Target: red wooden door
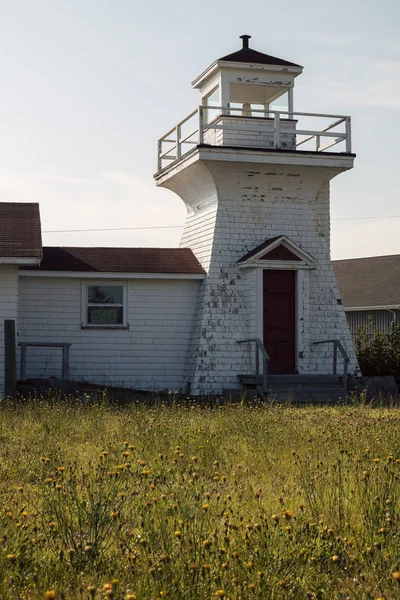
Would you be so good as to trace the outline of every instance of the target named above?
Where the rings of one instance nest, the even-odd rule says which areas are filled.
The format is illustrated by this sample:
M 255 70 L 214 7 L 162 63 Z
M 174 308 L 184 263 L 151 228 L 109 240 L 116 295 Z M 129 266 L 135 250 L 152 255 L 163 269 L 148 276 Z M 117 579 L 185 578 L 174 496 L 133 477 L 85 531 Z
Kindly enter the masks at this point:
M 271 373 L 288 374 L 296 372 L 295 349 L 296 342 L 295 337 L 295 271 L 287 270 L 263 270 L 263 343 L 270 357 L 268 368 Z

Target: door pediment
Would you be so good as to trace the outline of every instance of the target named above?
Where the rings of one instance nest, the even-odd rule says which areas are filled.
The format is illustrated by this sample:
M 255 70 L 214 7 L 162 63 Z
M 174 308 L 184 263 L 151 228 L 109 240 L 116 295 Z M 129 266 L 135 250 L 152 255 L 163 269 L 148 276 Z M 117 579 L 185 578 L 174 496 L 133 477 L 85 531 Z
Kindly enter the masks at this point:
M 269 238 L 239 259 L 237 263 L 240 268 L 258 267 L 262 268 L 285 269 L 312 269 L 316 268 L 318 261 L 286 236 L 282 235 L 273 238 Z

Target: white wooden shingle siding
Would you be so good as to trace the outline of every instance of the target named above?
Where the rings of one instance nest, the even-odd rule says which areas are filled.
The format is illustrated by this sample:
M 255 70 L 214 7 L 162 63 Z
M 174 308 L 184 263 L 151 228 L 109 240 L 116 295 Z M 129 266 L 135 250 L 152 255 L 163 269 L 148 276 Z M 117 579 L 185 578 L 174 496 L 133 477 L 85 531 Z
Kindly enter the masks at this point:
M 252 347 L 237 344 L 235 340 L 262 336 L 262 299 L 259 282 L 260 268 L 240 269 L 236 261 L 269 238 L 284 234 L 318 261 L 317 269 L 304 272 L 299 281 L 297 347 L 297 366 L 300 373 L 323 374 L 332 372 L 332 346 L 312 346 L 313 341 L 336 339 L 341 341 L 351 358 L 350 370 L 357 364 L 352 342 L 330 258 L 329 181 L 341 170 L 308 166 L 261 164 L 213 160 L 193 164 L 164 180 L 162 184 L 180 195 L 190 210 L 181 242 L 192 249 L 208 273 L 200 294 L 186 369 L 186 381 L 191 382 L 192 393 L 219 393 L 225 388 L 238 387 L 237 374 L 252 372 Z M 202 220 L 203 207 L 207 200 L 214 219 Z
M 224 116 L 217 119 L 212 123 L 216 127 L 221 127 L 221 129 L 211 129 L 206 131 L 204 142 L 216 146 L 225 146 L 259 148 L 275 148 L 274 133 L 275 124 L 273 118 L 267 119 L 248 118 L 242 117 L 238 118 L 235 114 L 233 117 Z M 295 149 L 296 145 L 296 121 L 283 119 L 280 126 L 280 144 L 283 149 Z
M 129 329 L 82 329 L 81 309 L 82 295 L 82 279 L 31 277 L 21 274 L 18 313 L 19 342 L 70 342 L 70 374 L 72 379 L 112 385 L 132 386 L 138 389 L 158 390 L 164 388 L 173 390 L 182 388 L 184 366 L 198 293 L 201 281 L 195 280 L 127 280 L 128 316 Z M 28 348 L 27 377 L 61 376 L 61 350 Z M 100 282 L 90 279 L 92 285 Z
M 0 398 L 4 391 L 4 319 L 10 319 L 17 320 L 18 287 L 18 268 L 15 266 L 0 265 Z

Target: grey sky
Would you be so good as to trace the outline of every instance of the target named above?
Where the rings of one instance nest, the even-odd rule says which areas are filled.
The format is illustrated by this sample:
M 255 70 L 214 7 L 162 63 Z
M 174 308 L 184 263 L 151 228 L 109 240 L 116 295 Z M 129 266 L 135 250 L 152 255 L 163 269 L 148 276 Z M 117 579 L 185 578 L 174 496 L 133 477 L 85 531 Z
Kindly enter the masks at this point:
M 0 201 L 40 201 L 43 230 L 183 225 L 186 214 L 181 200 L 166 190 L 156 189 L 151 178 L 156 166 L 156 139 L 197 106 L 197 93 L 191 89 L 190 82 L 217 58 L 240 48 L 239 34 L 252 34 L 251 45 L 257 49 L 304 65 L 304 73 L 296 79 L 295 110 L 348 114 L 353 118 L 353 146 L 357 156 L 355 169 L 332 182 L 332 217 L 336 219 L 375 215 L 400 215 L 400 187 L 398 174 L 400 121 L 400 3 L 396 0 L 373 2 L 353 0 L 331 2 L 312 0 L 271 3 L 259 0 L 204 0 L 197 2 L 180 0 L 139 2 L 123 0 L 0 0 Z M 332 221 L 332 246 L 334 258 L 400 253 L 400 219 Z M 178 246 L 181 229 L 166 230 L 54 234 L 44 234 L 46 245 Z

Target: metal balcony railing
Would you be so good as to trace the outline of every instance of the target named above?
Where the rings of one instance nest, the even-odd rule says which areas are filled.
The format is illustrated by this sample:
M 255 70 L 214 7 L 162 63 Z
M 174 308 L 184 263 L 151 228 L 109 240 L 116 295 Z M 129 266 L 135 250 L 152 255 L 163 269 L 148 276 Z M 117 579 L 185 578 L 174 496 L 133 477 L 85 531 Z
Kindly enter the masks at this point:
M 347 116 L 314 113 L 275 111 L 256 109 L 244 110 L 240 108 L 212 106 L 200 106 L 198 108 L 168 131 L 158 142 L 158 170 L 179 159 L 197 145 L 223 146 L 286 150 L 296 151 L 302 146 L 301 150 L 317 152 L 323 152 L 334 147 L 336 151 L 348 154 L 351 153 L 351 118 Z M 320 143 L 325 139 L 325 145 Z
M 329 340 L 314 341 L 311 345 L 320 345 L 331 344 L 333 345 L 332 366 L 332 374 L 337 376 L 338 362 L 338 349 L 343 359 L 343 376 L 342 383 L 344 392 L 347 392 L 347 386 L 348 370 L 350 359 L 346 351 L 340 341 L 336 339 L 327 339 Z
M 263 393 L 267 394 L 268 390 L 268 362 L 270 358 L 262 342 L 259 338 L 251 338 L 249 339 L 237 340 L 237 344 L 254 344 L 255 372 L 254 374 L 257 379 L 260 374 L 260 355 L 261 353 L 262 367 L 262 389 Z

